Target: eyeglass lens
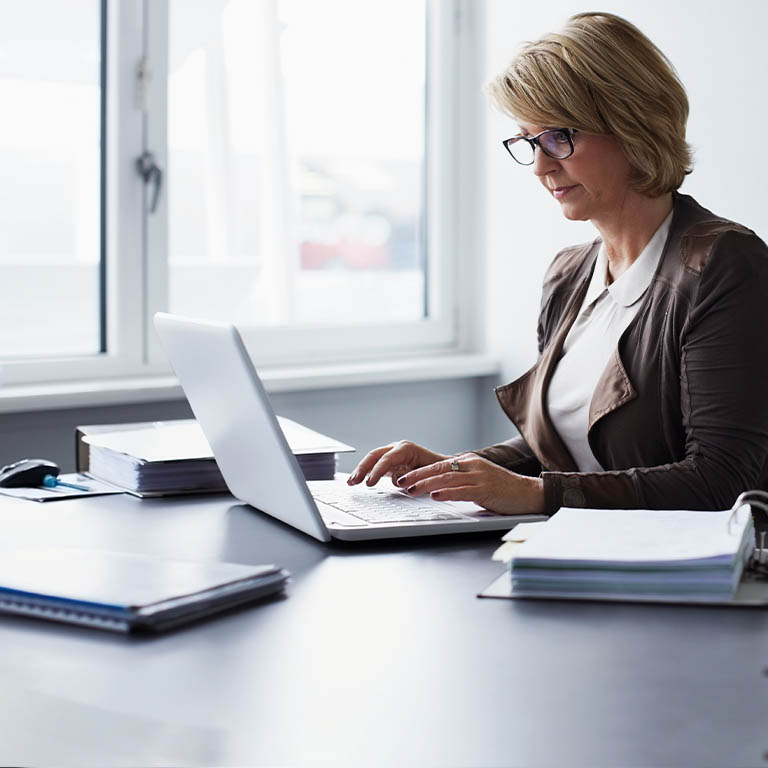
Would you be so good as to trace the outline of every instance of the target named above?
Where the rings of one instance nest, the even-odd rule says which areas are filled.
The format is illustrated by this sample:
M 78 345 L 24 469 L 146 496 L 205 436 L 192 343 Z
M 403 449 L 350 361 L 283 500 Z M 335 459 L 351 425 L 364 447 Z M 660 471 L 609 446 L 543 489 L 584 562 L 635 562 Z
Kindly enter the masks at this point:
M 538 145 L 546 154 L 555 159 L 565 159 L 571 155 L 573 150 L 569 134 L 563 130 L 551 130 L 540 134 L 537 138 Z M 515 159 L 522 164 L 532 164 L 534 160 L 534 147 L 531 141 L 521 139 L 508 144 L 508 149 Z

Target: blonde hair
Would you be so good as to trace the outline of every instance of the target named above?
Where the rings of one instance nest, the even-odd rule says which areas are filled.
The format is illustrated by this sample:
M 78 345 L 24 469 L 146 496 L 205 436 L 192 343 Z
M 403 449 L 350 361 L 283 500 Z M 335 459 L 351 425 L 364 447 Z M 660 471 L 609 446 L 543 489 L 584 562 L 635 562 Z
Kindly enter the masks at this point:
M 692 167 L 692 153 L 685 136 L 689 108 L 685 90 L 670 61 L 638 28 L 620 17 L 609 13 L 589 12 L 572 16 L 562 30 L 525 44 L 505 71 L 488 84 L 489 95 L 503 111 L 520 121 L 548 127 L 568 127 L 590 133 L 612 135 L 616 137 L 633 169 L 631 184 L 637 191 L 652 197 L 677 189 Z

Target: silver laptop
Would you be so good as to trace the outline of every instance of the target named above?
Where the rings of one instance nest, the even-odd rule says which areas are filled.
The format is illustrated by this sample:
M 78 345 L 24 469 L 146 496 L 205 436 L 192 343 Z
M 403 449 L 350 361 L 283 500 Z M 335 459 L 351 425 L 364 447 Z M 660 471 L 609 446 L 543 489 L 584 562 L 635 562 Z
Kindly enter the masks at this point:
M 513 517 L 498 515 L 466 502 L 438 502 L 426 497 L 411 497 L 388 484 L 388 488 L 349 487 L 343 478 L 326 481 L 306 481 L 280 428 L 263 386 L 237 329 L 230 324 L 188 319 L 158 312 L 154 318 L 155 327 L 171 364 L 177 375 L 195 416 L 212 448 L 217 463 L 231 493 L 240 500 L 322 541 L 333 539 L 364 540 L 510 529 L 517 522 L 543 518 L 537 516 Z

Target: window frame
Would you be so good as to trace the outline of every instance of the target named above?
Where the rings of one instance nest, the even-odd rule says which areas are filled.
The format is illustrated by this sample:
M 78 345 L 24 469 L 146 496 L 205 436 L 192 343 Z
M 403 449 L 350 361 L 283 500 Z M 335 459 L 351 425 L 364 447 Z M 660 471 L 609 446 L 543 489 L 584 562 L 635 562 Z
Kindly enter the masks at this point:
M 108 350 L 91 354 L 10 359 L 0 362 L 0 375 L 3 386 L 130 376 L 140 372 L 146 357 L 141 337 L 133 329 L 141 326 L 142 282 L 142 238 L 141 231 L 143 186 L 133 164 L 142 151 L 142 113 L 137 103 L 136 66 L 143 53 L 143 3 L 139 0 L 108 0 L 102 3 L 102 38 L 106 40 L 106 58 L 101 68 L 107 79 L 102 83 L 106 122 L 102 127 L 102 215 L 93 218 L 101 222 L 103 293 L 102 304 L 106 303 L 106 312 L 102 319 L 103 338 Z
M 160 168 L 167 168 L 168 1 L 164 0 L 106 0 L 106 94 L 105 174 L 102 188 L 106 197 L 105 267 L 106 275 L 106 352 L 92 355 L 5 360 L 0 371 L 4 385 L 166 375 L 171 371 L 152 327 L 152 315 L 166 308 L 168 295 L 167 185 L 162 189 L 155 213 L 148 213 L 148 191 L 134 165 L 144 150 L 152 151 Z M 474 103 L 465 70 L 472 40 L 472 0 L 427 0 L 426 206 L 428 303 L 436 315 L 410 323 L 269 327 L 238 326 L 251 353 L 260 366 L 313 365 L 354 360 L 381 360 L 468 352 L 472 347 L 472 280 L 459 262 L 460 251 L 478 247 L 470 233 L 475 221 L 468 200 L 480 192 L 476 177 L 468 172 L 467 152 L 476 160 L 480 153 L 465 144 L 477 133 L 471 128 L 478 115 L 467 116 L 462 103 Z M 147 62 L 150 78 L 141 87 L 136 74 L 140 60 Z

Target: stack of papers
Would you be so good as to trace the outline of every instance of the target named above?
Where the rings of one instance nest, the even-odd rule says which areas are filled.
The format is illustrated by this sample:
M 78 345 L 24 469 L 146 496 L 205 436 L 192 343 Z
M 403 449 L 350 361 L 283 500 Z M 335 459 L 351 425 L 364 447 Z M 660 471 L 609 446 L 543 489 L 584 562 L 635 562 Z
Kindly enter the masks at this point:
M 523 597 L 582 598 L 697 602 L 731 598 L 736 593 L 745 565 L 754 549 L 754 529 L 749 506 L 745 504 L 736 511 L 712 511 L 609 510 L 561 508 L 550 520 L 527 533 L 524 542 L 509 536 L 503 548 L 509 563 L 512 595 Z
M 192 419 L 147 425 L 137 428 L 126 425 L 126 429 L 83 434 L 82 441 L 88 445 L 88 474 L 132 493 L 144 496 L 189 492 L 226 490 L 226 484 L 214 459 L 212 450 L 197 422 Z M 278 417 L 279 424 L 307 480 L 322 480 L 333 479 L 336 469 L 336 454 L 353 448 L 283 417 Z

